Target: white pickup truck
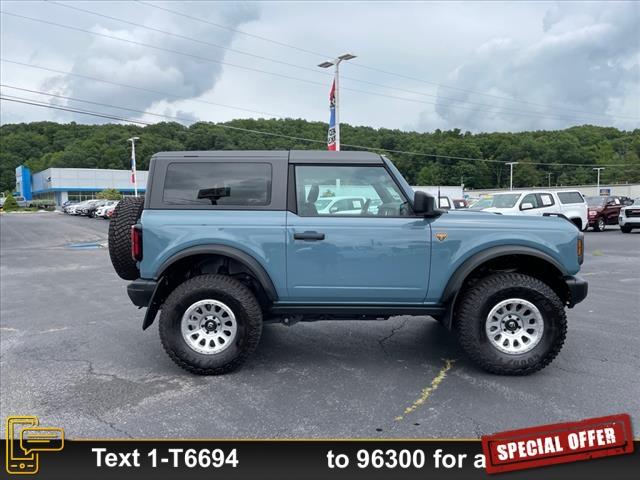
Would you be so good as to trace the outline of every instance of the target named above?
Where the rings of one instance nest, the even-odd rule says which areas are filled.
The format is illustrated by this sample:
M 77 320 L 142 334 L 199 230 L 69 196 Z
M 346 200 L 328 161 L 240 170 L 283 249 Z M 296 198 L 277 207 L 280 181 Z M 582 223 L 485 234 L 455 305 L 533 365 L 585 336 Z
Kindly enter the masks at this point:
M 499 193 L 493 195 L 491 206 L 484 208 L 485 211 L 494 212 L 506 215 L 528 215 L 561 214 L 569 219 L 581 230 L 585 230 L 588 225 L 587 204 L 582 194 L 576 190 L 564 190 L 558 191 L 548 190 L 526 191 Z

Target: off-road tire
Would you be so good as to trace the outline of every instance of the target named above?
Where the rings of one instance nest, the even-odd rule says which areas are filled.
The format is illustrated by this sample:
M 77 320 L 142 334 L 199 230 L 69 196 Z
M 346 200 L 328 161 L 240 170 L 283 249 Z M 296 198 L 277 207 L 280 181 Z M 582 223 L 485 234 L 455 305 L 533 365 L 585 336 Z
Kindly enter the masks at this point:
M 122 278 L 126 280 L 136 280 L 139 276 L 139 271 L 136 261 L 132 258 L 131 247 L 131 227 L 137 223 L 142 213 L 144 199 L 140 197 L 125 197 L 117 205 L 112 216 L 109 226 L 108 241 L 109 253 L 112 264 L 117 274 Z
M 598 217 L 600 218 L 597 218 L 592 229 L 596 232 L 601 232 L 605 230 L 606 228 L 606 222 L 603 217 Z
M 257 347 L 261 336 L 263 320 L 261 307 L 252 292 L 240 282 L 226 275 L 207 274 L 194 277 L 181 284 L 171 293 L 163 304 L 159 324 L 159 333 L 163 347 L 172 360 L 180 367 L 192 373 L 202 375 L 221 375 L 232 371 L 241 366 Z M 181 324 L 184 313 L 193 303 L 205 299 L 218 300 L 231 308 L 238 324 L 238 330 L 233 344 L 221 352 L 213 354 L 198 353 L 187 344 L 181 333 Z
M 567 326 L 566 316 L 563 303 L 555 292 L 548 285 L 537 279 L 527 275 L 516 273 L 498 273 L 487 276 L 462 293 L 455 312 L 454 329 L 460 344 L 468 356 L 478 365 L 485 370 L 495 374 L 506 375 L 527 375 L 540 370 L 546 366 L 558 355 L 565 341 Z M 491 309 L 501 301 L 510 298 L 520 298 L 528 301 L 535 305 L 542 315 L 544 326 L 542 337 L 537 345 L 530 351 L 520 354 L 508 354 L 500 351 L 492 345 L 485 331 L 485 322 Z
M 632 229 L 632 227 L 625 225 L 624 225 L 620 227 L 622 233 L 631 233 Z

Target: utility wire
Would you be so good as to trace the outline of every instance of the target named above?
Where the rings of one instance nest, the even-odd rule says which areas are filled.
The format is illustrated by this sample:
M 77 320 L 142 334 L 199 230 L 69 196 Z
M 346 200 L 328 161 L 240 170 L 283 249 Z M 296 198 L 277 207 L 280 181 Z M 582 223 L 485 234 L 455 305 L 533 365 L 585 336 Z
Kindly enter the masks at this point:
M 184 56 L 207 62 L 219 64 L 241 69 L 265 74 L 287 79 L 299 81 L 304 83 L 326 87 L 324 83 L 292 76 L 231 63 L 162 47 L 106 34 L 83 29 L 76 27 L 22 15 L 5 11 L 0 11 L 0 13 L 11 16 L 36 22 L 85 33 L 95 36 L 111 39 L 170 53 Z M 541 113 L 510 112 L 502 111 L 501 106 L 494 110 L 485 110 L 467 107 L 460 105 L 445 104 L 401 97 L 375 92 L 345 87 L 341 87 L 342 90 L 351 91 L 376 96 L 395 99 L 413 103 L 436 105 L 473 111 L 516 116 L 528 116 L 538 118 L 563 119 L 575 118 L 575 117 L 560 115 L 552 115 Z
M 362 64 L 357 61 L 351 61 L 350 64 L 357 67 L 405 79 L 420 82 L 429 85 L 461 92 L 517 103 L 521 103 L 544 108 L 548 110 L 557 110 L 558 107 L 550 105 L 528 101 L 517 98 L 513 98 L 480 92 L 472 90 L 429 81 L 419 78 Z M 196 17 L 142 0 L 133 0 L 138 3 L 195 21 L 207 24 L 236 33 L 254 38 L 277 45 L 295 50 L 322 58 L 322 60 L 333 58 L 333 55 L 305 49 L 283 42 L 257 35 L 204 19 Z M 607 115 L 598 113 L 564 107 L 560 107 L 561 109 L 569 112 L 599 116 L 605 116 Z M 616 115 L 610 115 L 615 118 L 623 118 L 637 120 L 639 119 L 635 117 Z
M 170 115 L 156 113 L 81 99 L 2 84 L 1 87 L 59 98 L 79 102 L 92 104 L 136 113 L 174 120 L 186 123 L 192 123 L 192 120 Z M 498 160 L 424 153 L 357 145 L 345 144 L 342 146 L 363 150 L 388 152 L 414 156 L 433 157 L 437 159 L 447 159 L 504 164 L 508 162 Z M 326 141 L 269 132 L 217 123 L 212 123 L 213 126 L 249 133 L 253 133 L 299 141 L 325 144 Z M 27 104 L 69 111 L 76 111 L 67 107 L 60 107 L 56 105 L 41 103 L 35 103 L 31 100 L 19 97 L 5 95 L 0 98 Z M 534 162 L 519 162 L 523 164 L 551 166 L 592 167 L 592 164 L 551 163 Z M 116 119 L 122 121 L 130 121 L 124 117 L 113 117 L 99 112 L 96 116 Z M 614 164 L 606 164 L 610 167 L 620 167 L 639 168 L 640 165 Z M 75 113 L 83 113 L 88 115 L 95 112 L 88 110 L 82 110 Z M 146 122 L 132 121 L 132 123 L 151 124 Z
M 165 35 L 228 51 L 235 53 L 302 70 L 325 76 L 333 76 L 333 74 L 317 68 L 312 68 L 291 63 L 263 56 L 213 43 L 196 38 L 179 34 L 172 32 L 118 18 L 53 0 L 42 0 L 55 5 L 113 21 L 118 22 Z M 422 92 L 360 79 L 344 75 L 341 75 L 341 79 L 348 80 L 355 82 L 405 93 L 433 98 L 441 100 L 490 108 L 497 108 L 501 110 L 519 113 L 529 113 L 541 115 L 548 115 L 544 112 L 526 111 L 463 99 L 450 97 Z M 589 113 L 585 112 L 589 116 L 605 118 L 617 117 L 606 114 Z M 438 103 L 446 107 L 453 106 L 449 103 Z M 566 117 L 569 118 L 582 118 L 576 116 Z M 622 118 L 629 118 L 636 119 L 631 117 L 619 117 Z
M 167 92 L 111 81 L 100 78 L 51 68 L 2 58 L 0 61 L 12 64 L 41 70 L 50 72 L 84 79 L 136 90 L 164 96 L 182 101 L 195 102 L 220 107 L 279 118 L 287 117 L 284 115 L 250 109 L 198 99 L 185 99 L 178 95 Z

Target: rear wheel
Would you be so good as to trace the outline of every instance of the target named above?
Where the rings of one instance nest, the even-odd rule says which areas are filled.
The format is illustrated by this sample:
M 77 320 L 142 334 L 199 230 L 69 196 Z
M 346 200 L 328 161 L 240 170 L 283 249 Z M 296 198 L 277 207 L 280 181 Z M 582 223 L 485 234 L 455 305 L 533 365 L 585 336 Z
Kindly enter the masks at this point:
M 162 343 L 165 350 L 176 364 L 190 372 L 203 375 L 214 375 L 227 373 L 241 366 L 258 345 L 262 329 L 262 313 L 259 303 L 251 291 L 239 281 L 224 275 L 208 274 L 191 278 L 176 288 L 169 296 L 162 307 L 159 330 Z
M 137 262 L 132 258 L 131 247 L 131 227 L 137 223 L 142 213 L 144 199 L 140 197 L 126 197 L 118 203 L 113 214 L 109 227 L 108 242 L 110 258 L 116 273 L 122 278 L 126 280 L 136 280 L 139 276 L 139 270 L 137 266 Z
M 492 373 L 514 375 L 527 375 L 542 369 L 556 357 L 564 343 L 567 325 L 563 302 L 549 286 L 537 279 L 526 275 L 515 273 L 498 273 L 482 279 L 462 295 L 454 321 L 454 328 L 463 349 L 480 367 Z
M 603 217 L 599 217 L 596 221 L 594 225 L 594 231 L 599 232 L 600 232 L 604 231 L 606 227 L 606 223 Z

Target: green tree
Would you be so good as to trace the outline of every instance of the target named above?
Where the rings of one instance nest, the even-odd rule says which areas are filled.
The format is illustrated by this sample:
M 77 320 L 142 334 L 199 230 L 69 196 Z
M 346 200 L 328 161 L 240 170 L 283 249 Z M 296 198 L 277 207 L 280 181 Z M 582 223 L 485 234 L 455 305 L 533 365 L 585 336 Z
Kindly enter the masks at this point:
M 96 198 L 100 199 L 111 200 L 120 200 L 122 197 L 121 193 L 118 190 L 114 189 L 106 189 L 96 194 Z

